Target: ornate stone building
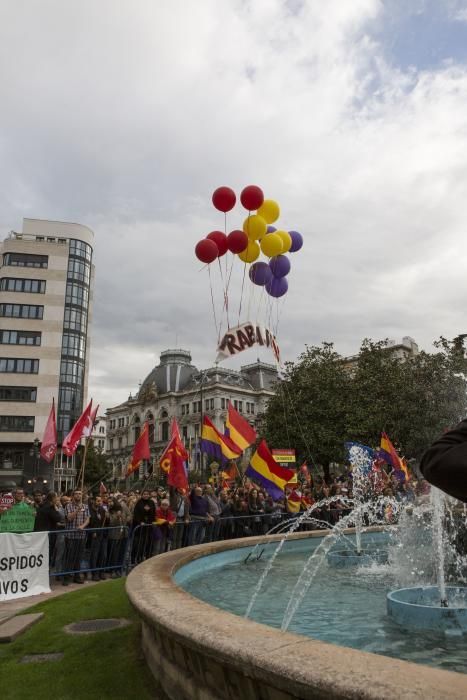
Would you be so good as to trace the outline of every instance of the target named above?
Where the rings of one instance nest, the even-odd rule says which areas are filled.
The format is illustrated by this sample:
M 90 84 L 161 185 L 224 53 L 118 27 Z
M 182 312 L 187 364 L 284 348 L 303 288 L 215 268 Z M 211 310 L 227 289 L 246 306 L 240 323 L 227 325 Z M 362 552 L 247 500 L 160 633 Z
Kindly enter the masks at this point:
M 191 355 L 189 351 L 178 349 L 161 352 L 160 364 L 154 367 L 143 382 L 136 396 L 130 396 L 126 402 L 108 409 L 106 413 L 106 451 L 113 465 L 115 480 L 123 478 L 133 446 L 145 421 L 149 422 L 149 429 L 152 464 L 141 467 L 140 476 L 154 465 L 157 469 L 160 455 L 169 441 L 172 417 L 177 419 L 183 440 L 191 456 L 191 469 L 200 468 L 201 463 L 198 445 L 204 415 L 208 415 L 219 430 L 224 431 L 228 400 L 254 426 L 258 425 L 268 400 L 274 393 L 274 384 L 277 379 L 277 370 L 275 366 L 258 361 L 242 367 L 238 372 L 219 365 L 200 371 L 191 362 Z

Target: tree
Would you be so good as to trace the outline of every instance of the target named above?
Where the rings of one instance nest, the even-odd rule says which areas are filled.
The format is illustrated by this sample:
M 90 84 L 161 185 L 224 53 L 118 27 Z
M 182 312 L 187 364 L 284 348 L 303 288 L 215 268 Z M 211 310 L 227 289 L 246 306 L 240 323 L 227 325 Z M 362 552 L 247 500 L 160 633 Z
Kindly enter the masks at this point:
M 467 408 L 466 391 L 467 360 L 456 339 L 451 343 L 442 337 L 436 344 L 436 353 L 421 352 L 413 357 L 402 358 L 393 353 L 387 341 L 374 342 L 365 338 L 355 361 L 349 362 L 337 354 L 330 343 L 306 348 L 296 363 L 288 363 L 283 376 L 278 383 L 276 394 L 269 402 L 264 419 L 265 436 L 271 447 L 295 447 L 299 458 L 322 463 L 326 472 L 328 463 L 345 459 L 344 442 L 353 439 L 372 446 L 378 446 L 383 429 L 405 457 L 419 459 L 424 450 L 447 428 L 455 425 L 465 414 Z
M 107 476 L 111 470 L 107 457 L 99 450 L 95 448 L 92 438 L 89 442 L 87 450 L 86 459 L 84 481 L 87 486 L 93 486 L 97 484 Z M 79 473 L 84 453 L 84 447 L 80 446 L 78 449 L 78 455 L 79 455 L 77 471 Z

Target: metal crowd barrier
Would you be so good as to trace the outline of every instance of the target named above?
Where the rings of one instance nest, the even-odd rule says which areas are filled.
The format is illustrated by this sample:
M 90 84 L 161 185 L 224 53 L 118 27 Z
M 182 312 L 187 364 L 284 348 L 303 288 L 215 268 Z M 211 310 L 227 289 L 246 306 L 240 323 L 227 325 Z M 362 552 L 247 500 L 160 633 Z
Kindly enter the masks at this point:
M 55 577 L 76 577 L 80 574 L 91 574 L 93 578 L 106 578 L 106 574 L 121 575 L 127 571 L 127 558 L 130 532 L 128 527 L 124 526 L 78 529 L 62 529 L 49 532 L 49 548 L 50 576 Z
M 213 520 L 192 516 L 188 524 L 178 519 L 173 526 L 166 525 L 142 524 L 132 528 L 126 526 L 78 529 L 63 529 L 49 532 L 50 575 L 55 578 L 67 579 L 84 575 L 95 580 L 104 578 L 124 575 L 135 566 L 148 558 L 167 551 L 208 542 L 262 535 L 287 528 L 301 514 L 283 513 L 219 517 Z M 300 524 L 298 531 L 327 527 L 327 521 L 312 518 Z

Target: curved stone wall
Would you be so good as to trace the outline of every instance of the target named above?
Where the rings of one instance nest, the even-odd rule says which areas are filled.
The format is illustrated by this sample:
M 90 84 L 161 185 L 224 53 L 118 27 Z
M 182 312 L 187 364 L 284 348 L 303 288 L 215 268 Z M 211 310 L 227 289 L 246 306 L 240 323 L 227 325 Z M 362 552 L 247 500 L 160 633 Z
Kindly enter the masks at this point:
M 294 700 L 298 699 L 381 700 L 465 700 L 467 696 L 467 676 L 431 668 L 313 640 L 296 634 L 286 633 L 218 609 L 190 595 L 175 584 L 173 577 L 178 568 L 197 558 L 233 548 L 250 547 L 258 542 L 280 540 L 280 535 L 212 543 L 174 551 L 148 560 L 132 571 L 127 579 L 126 590 L 142 621 L 142 649 L 157 686 L 172 700 Z M 324 535 L 320 532 L 292 534 L 289 539 Z

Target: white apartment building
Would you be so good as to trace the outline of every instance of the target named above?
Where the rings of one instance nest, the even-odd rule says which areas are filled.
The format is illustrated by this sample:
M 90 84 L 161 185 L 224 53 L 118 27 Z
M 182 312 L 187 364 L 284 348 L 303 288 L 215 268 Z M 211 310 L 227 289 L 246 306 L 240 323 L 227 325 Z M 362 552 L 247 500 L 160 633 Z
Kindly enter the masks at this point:
M 53 467 L 39 457 L 39 447 L 53 400 L 55 400 L 59 443 L 79 416 L 87 399 L 88 372 L 94 267 L 92 261 L 94 234 L 88 227 L 73 223 L 24 218 L 22 232 L 12 231 L 0 245 L 0 487 L 15 484 L 44 489 L 53 480 Z M 63 480 L 71 477 L 60 464 Z

